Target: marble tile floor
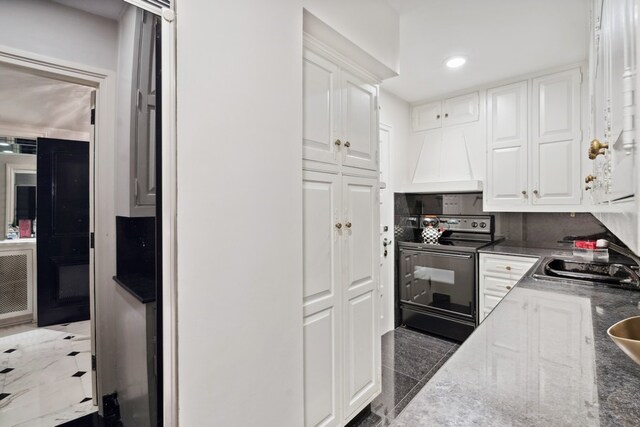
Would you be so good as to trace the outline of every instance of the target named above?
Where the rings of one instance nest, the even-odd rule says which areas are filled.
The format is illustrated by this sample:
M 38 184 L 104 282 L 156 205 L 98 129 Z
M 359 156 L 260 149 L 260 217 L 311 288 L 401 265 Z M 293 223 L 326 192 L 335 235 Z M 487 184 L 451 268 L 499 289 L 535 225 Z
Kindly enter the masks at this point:
M 382 338 L 382 393 L 372 402 L 370 412 L 363 413 L 350 423 L 347 427 L 382 427 L 390 425 L 392 422 L 438 370 L 459 347 L 459 344 L 440 338 L 428 335 L 401 327 L 385 334 Z
M 17 333 L 0 337 L 0 426 L 49 427 L 95 412 L 97 408 L 92 404 L 91 361 L 91 350 L 89 321 L 85 321 L 42 328 L 32 326 L 30 330 L 14 329 Z

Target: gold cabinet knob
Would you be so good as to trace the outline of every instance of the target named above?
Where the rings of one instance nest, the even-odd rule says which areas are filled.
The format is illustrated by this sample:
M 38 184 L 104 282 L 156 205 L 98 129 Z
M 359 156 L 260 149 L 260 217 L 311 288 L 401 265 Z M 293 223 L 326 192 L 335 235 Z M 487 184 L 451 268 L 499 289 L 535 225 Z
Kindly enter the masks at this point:
M 345 225 L 345 227 L 350 228 L 352 227 L 352 224 L 350 222 L 346 222 Z
M 598 139 L 595 139 L 591 141 L 591 142 L 588 154 L 589 154 L 589 159 L 593 160 L 599 155 L 604 154 L 604 150 L 609 148 L 609 144 L 605 143 L 601 143 Z
M 587 184 L 595 180 L 596 178 L 596 177 L 592 175 L 587 175 L 589 176 L 585 177 L 585 183 L 587 183 Z
M 539 194 L 538 190 L 534 190 L 533 193 L 534 195 L 538 195 Z
M 510 290 L 512 287 L 513 286 L 507 285 L 506 288 L 508 290 Z
M 589 186 L 585 186 L 585 191 L 588 191 L 592 189 L 593 188 Z
M 340 223 L 336 223 L 335 226 L 337 229 L 341 229 L 342 228 L 342 224 Z
M 525 196 L 527 195 L 527 191 L 526 190 L 522 190 L 521 193 L 524 197 Z
M 345 141 L 344 146 L 347 148 L 349 148 L 351 145 L 349 141 Z
M 336 139 L 334 143 L 336 146 L 340 146 L 342 143 L 340 139 Z
M 506 270 L 509 271 L 511 271 L 511 267 L 510 266 L 506 266 Z

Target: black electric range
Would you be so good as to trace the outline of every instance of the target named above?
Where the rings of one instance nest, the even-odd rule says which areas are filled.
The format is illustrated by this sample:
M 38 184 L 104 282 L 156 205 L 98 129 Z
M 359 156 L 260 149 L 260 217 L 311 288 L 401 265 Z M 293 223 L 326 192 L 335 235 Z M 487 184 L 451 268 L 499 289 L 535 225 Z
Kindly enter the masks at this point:
M 478 250 L 495 242 L 495 218 L 490 215 L 460 216 L 438 215 L 421 215 L 403 223 L 408 225 L 402 230 L 396 229 L 398 242 L 398 298 L 401 323 L 407 326 L 462 341 L 474 330 L 477 324 L 478 272 Z M 434 226 L 444 230 L 437 244 L 424 243 L 420 232 L 427 226 Z

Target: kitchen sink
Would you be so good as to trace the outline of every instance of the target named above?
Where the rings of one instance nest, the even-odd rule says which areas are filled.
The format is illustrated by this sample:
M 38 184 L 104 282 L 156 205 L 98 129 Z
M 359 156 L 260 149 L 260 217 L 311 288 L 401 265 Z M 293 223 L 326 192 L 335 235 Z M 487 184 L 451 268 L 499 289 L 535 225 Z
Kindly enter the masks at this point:
M 556 280 L 567 280 L 573 282 L 593 284 L 598 283 L 618 287 L 634 289 L 640 289 L 640 279 L 637 268 L 628 265 L 613 263 L 592 262 L 564 259 L 551 258 L 543 261 L 535 272 L 533 276 L 537 278 Z

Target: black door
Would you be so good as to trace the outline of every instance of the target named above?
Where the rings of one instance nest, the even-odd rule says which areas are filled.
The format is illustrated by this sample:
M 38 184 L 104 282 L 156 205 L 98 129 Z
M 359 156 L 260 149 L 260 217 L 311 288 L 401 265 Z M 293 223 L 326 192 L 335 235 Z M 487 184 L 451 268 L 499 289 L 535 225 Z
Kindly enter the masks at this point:
M 37 148 L 37 289 L 38 325 L 42 326 L 90 319 L 89 287 L 89 142 L 39 138 Z

